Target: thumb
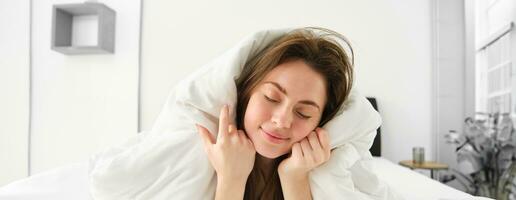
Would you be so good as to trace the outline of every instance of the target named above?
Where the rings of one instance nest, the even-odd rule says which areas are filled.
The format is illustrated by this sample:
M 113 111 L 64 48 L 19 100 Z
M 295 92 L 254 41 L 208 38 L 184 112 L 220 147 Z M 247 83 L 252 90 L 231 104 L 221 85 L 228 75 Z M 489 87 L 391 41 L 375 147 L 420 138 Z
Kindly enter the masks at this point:
M 215 142 L 215 138 L 209 131 L 209 130 L 202 126 L 198 124 L 196 124 L 197 129 L 204 143 L 204 146 L 207 148 L 211 147 Z

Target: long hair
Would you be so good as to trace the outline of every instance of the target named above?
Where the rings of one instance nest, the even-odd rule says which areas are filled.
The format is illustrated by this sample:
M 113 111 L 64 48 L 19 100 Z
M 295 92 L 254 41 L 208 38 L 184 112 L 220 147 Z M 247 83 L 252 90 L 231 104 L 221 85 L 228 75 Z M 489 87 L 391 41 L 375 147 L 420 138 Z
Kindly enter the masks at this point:
M 315 71 L 320 74 L 325 78 L 327 89 L 326 87 L 327 100 L 320 120 L 318 126 L 321 127 L 335 116 L 348 96 L 351 90 L 353 81 L 353 60 L 354 54 L 349 42 L 345 37 L 338 33 L 328 29 L 313 27 L 308 27 L 293 30 L 282 36 L 270 44 L 256 55 L 247 61 L 240 76 L 235 80 L 238 94 L 237 101 L 236 120 L 238 129 L 243 129 L 245 112 L 250 98 L 253 91 L 268 73 L 277 66 L 288 61 L 297 60 L 302 60 Z M 255 165 L 247 181 L 244 199 L 283 199 L 283 196 L 279 179 L 277 172 L 277 166 L 288 155 L 284 155 L 275 159 L 275 170 L 271 179 L 266 183 L 260 171 L 262 163 L 256 162 Z M 346 54 L 346 50 L 334 39 L 341 39 L 349 50 L 351 55 Z M 264 191 L 256 191 L 256 187 L 259 183 L 266 184 Z

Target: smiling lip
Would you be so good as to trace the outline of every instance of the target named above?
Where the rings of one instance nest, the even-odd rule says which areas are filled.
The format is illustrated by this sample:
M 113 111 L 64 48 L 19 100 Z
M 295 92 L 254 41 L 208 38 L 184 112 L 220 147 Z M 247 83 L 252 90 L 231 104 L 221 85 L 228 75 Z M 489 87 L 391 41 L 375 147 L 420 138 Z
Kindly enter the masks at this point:
M 261 128 L 260 129 L 264 134 L 265 138 L 271 142 L 276 143 L 281 143 L 289 139 L 290 138 L 284 138 L 280 136 L 279 136 L 276 134 L 267 132 Z

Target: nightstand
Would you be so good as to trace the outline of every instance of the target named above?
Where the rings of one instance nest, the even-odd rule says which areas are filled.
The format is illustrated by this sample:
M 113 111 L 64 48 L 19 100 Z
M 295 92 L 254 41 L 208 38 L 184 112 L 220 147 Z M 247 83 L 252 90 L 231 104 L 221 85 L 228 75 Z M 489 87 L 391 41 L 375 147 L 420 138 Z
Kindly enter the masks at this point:
M 430 161 L 426 161 L 420 164 L 416 163 L 415 163 L 411 160 L 402 160 L 404 161 L 400 161 L 399 164 L 405 167 L 407 167 L 411 169 L 425 169 L 430 170 L 432 180 L 433 178 L 434 180 L 434 171 L 442 170 L 446 170 L 448 169 L 448 165 L 446 164 Z

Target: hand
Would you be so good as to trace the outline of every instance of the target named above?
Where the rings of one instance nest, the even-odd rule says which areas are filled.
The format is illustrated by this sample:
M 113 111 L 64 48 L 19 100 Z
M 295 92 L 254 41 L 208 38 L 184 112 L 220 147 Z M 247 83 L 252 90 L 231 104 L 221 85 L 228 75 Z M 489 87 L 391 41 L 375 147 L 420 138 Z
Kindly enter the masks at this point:
M 278 172 L 281 179 L 282 175 L 285 178 L 306 177 L 311 170 L 321 165 L 329 160 L 331 148 L 330 147 L 328 134 L 323 128 L 317 128 L 313 131 L 306 137 L 299 142 L 294 144 L 292 147 L 292 151 L 290 156 L 281 162 L 278 168 Z
M 205 149 L 209 159 L 217 174 L 218 181 L 222 180 L 232 182 L 243 183 L 244 185 L 254 165 L 256 151 L 251 141 L 242 130 L 236 130 L 235 126 L 229 123 L 229 109 L 226 104 L 221 110 L 220 114 L 218 134 L 216 140 L 213 134 L 210 133 L 209 130 L 202 126 L 197 124 L 197 128 L 203 140 Z

